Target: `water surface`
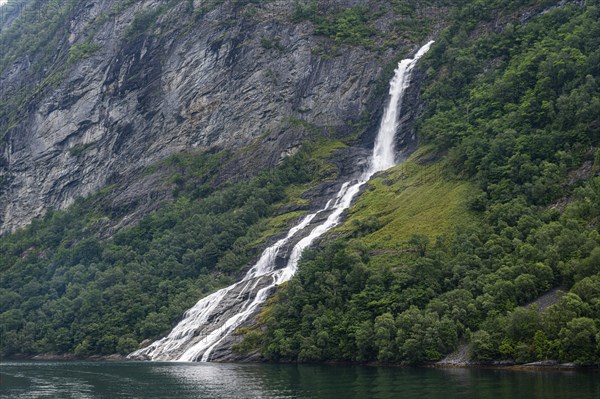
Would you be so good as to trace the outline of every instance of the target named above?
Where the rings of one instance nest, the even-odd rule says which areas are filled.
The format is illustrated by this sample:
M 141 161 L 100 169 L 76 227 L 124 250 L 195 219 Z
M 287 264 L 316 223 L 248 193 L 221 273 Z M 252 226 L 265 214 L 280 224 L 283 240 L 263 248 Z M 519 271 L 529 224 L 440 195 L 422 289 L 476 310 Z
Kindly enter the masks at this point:
M 501 370 L 394 368 L 353 366 L 243 364 L 187 363 L 113 362 L 1 362 L 0 367 L 0 398 L 105 398 L 109 399 L 128 398 L 188 399 L 207 398 L 400 398 L 488 399 L 509 398 L 578 399 L 600 399 L 600 374 L 596 372 L 531 372 Z

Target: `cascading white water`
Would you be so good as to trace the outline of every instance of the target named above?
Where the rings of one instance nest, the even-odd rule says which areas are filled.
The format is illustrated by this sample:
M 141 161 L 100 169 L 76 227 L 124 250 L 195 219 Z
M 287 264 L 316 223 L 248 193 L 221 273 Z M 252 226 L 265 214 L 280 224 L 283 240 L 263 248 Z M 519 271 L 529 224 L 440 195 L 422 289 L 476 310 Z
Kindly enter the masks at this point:
M 398 128 L 398 121 L 405 89 L 409 86 L 411 73 L 418 60 L 428 51 L 433 41 L 430 42 L 420 48 L 413 58 L 400 61 L 395 71 L 394 76 L 390 82 L 390 99 L 381 121 L 379 131 L 375 141 L 374 149 L 369 168 L 366 173 L 370 178 L 376 172 L 388 169 L 396 165 L 396 154 L 394 142 L 395 135 Z
M 130 358 L 179 361 L 208 361 L 215 348 L 247 319 L 255 313 L 258 308 L 268 297 L 274 287 L 287 281 L 295 274 L 302 252 L 323 234 L 338 224 L 343 211 L 347 209 L 363 184 L 376 172 L 390 168 L 396 164 L 394 139 L 398 126 L 398 121 L 402 99 L 405 89 L 409 86 L 411 73 L 416 63 L 429 49 L 433 40 L 419 49 L 413 59 L 405 59 L 400 62 L 390 83 L 390 98 L 381 122 L 368 168 L 358 180 L 349 181 L 343 184 L 335 198 L 329 201 L 324 208 L 303 218 L 297 225 L 290 229 L 287 235 L 265 250 L 257 262 L 238 283 L 222 289 L 202 299 L 192 308 L 186 312 L 183 319 L 176 325 L 168 336 L 156 341 L 147 347 L 130 354 Z M 285 267 L 277 269 L 275 260 L 279 251 L 293 239 L 295 235 L 308 227 L 315 217 L 322 213 L 329 213 L 325 221 L 313 228 L 308 235 L 297 242 L 292 249 Z M 260 286 L 256 294 L 251 294 Z

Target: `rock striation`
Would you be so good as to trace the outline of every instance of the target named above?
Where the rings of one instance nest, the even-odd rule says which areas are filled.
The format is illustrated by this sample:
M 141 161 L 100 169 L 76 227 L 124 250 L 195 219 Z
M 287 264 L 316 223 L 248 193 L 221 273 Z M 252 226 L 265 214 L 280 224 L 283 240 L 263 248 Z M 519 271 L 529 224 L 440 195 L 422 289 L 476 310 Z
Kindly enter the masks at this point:
M 391 49 L 379 54 L 360 46 L 341 46 L 333 57 L 318 51 L 329 39 L 316 36 L 310 21 L 292 22 L 290 1 L 242 2 L 238 1 L 208 2 L 198 0 L 175 2 L 151 0 L 124 3 L 113 0 L 78 1 L 62 32 L 64 40 L 58 49 L 54 65 L 43 72 L 34 69 L 28 55 L 24 55 L 0 72 L 0 92 L 9 93 L 45 79 L 56 69 L 62 72 L 55 88 L 47 88 L 29 97 L 25 105 L 17 110 L 17 123 L 10 125 L 6 119 L 0 120 L 0 132 L 5 132 L 0 148 L 0 231 L 5 232 L 21 227 L 50 209 L 61 209 L 110 183 L 130 179 L 145 167 L 183 150 L 218 148 L 240 149 L 259 142 L 251 157 L 241 158 L 235 168 L 238 177 L 277 163 L 284 157 L 295 152 L 309 134 L 346 135 L 354 132 L 353 124 L 381 107 L 384 96 L 376 93 L 376 82 L 385 63 L 394 57 Z M 77 60 L 68 61 L 69 48 L 91 42 L 95 51 Z M 143 15 L 155 18 L 141 32 L 134 31 Z M 331 1 L 334 6 L 353 5 L 355 1 Z M 144 191 L 138 184 L 134 189 Z

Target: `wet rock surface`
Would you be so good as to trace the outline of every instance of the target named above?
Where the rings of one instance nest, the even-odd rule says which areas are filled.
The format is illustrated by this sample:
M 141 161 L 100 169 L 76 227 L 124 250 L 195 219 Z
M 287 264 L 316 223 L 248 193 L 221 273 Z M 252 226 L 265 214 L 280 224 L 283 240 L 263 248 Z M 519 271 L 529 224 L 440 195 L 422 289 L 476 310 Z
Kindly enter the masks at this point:
M 131 38 L 126 33 L 139 12 L 158 8 L 163 3 L 150 0 L 135 3 L 100 24 L 98 20 L 116 7 L 117 1 L 89 1 L 72 16 L 64 48 L 90 40 L 100 48 L 94 54 L 70 64 L 63 60 L 67 71 L 55 90 L 47 90 L 30 100 L 26 109 L 20 109 L 17 126 L 0 126 L 7 133 L 1 146 L 0 172 L 6 182 L 0 194 L 0 222 L 2 231 L 12 230 L 25 225 L 48 209 L 61 209 L 71 204 L 76 197 L 89 195 L 108 183 L 138 174 L 144 167 L 183 150 L 217 148 L 239 149 L 258 144 L 223 171 L 223 178 L 241 178 L 267 166 L 273 166 L 298 149 L 309 134 L 347 134 L 364 113 L 376 114 L 385 96 L 375 96 L 375 84 L 383 65 L 393 57 L 392 49 L 379 56 L 360 46 L 346 46 L 334 57 L 322 57 L 312 51 L 325 39 L 314 36 L 310 22 L 290 22 L 288 2 L 265 2 L 252 13 L 233 2 L 221 2 L 192 22 L 184 3 L 166 9 L 145 33 Z M 1 89 L 17 88 L 27 80 L 42 79 L 25 60 L 18 60 L 0 76 Z M 312 128 L 292 126 L 295 120 L 306 121 Z

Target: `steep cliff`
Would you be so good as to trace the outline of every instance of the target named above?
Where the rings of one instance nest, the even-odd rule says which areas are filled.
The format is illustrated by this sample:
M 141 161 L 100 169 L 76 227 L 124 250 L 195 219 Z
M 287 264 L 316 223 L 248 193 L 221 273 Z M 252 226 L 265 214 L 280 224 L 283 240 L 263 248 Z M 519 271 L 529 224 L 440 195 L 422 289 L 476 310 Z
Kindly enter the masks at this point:
M 319 135 L 353 134 L 355 124 L 380 108 L 383 97 L 374 93 L 383 66 L 399 54 L 403 40 L 387 47 L 338 44 L 327 38 L 315 36 L 313 24 L 307 20 L 293 20 L 294 4 L 288 1 L 177 1 L 106 1 L 64 2 L 33 2 L 19 8 L 23 15 L 11 21 L 3 34 L 3 46 L 15 46 L 23 41 L 22 24 L 44 24 L 48 14 L 54 22 L 52 31 L 35 33 L 40 35 L 53 34 L 51 45 L 41 44 L 32 52 L 17 53 L 3 59 L 0 87 L 8 106 L 0 119 L 2 139 L 0 229 L 6 231 L 21 227 L 49 209 L 61 209 L 73 203 L 76 197 L 89 195 L 104 186 L 137 173 L 143 168 L 181 150 L 218 148 L 240 149 L 260 140 L 260 156 L 243 164 L 242 175 L 251 175 L 262 168 L 275 165 L 285 156 L 297 150 L 307 133 L 306 129 L 290 129 L 290 120 L 306 121 Z M 395 14 L 383 7 L 374 24 L 386 33 Z M 319 12 L 330 12 L 352 5 L 353 1 L 319 2 Z

